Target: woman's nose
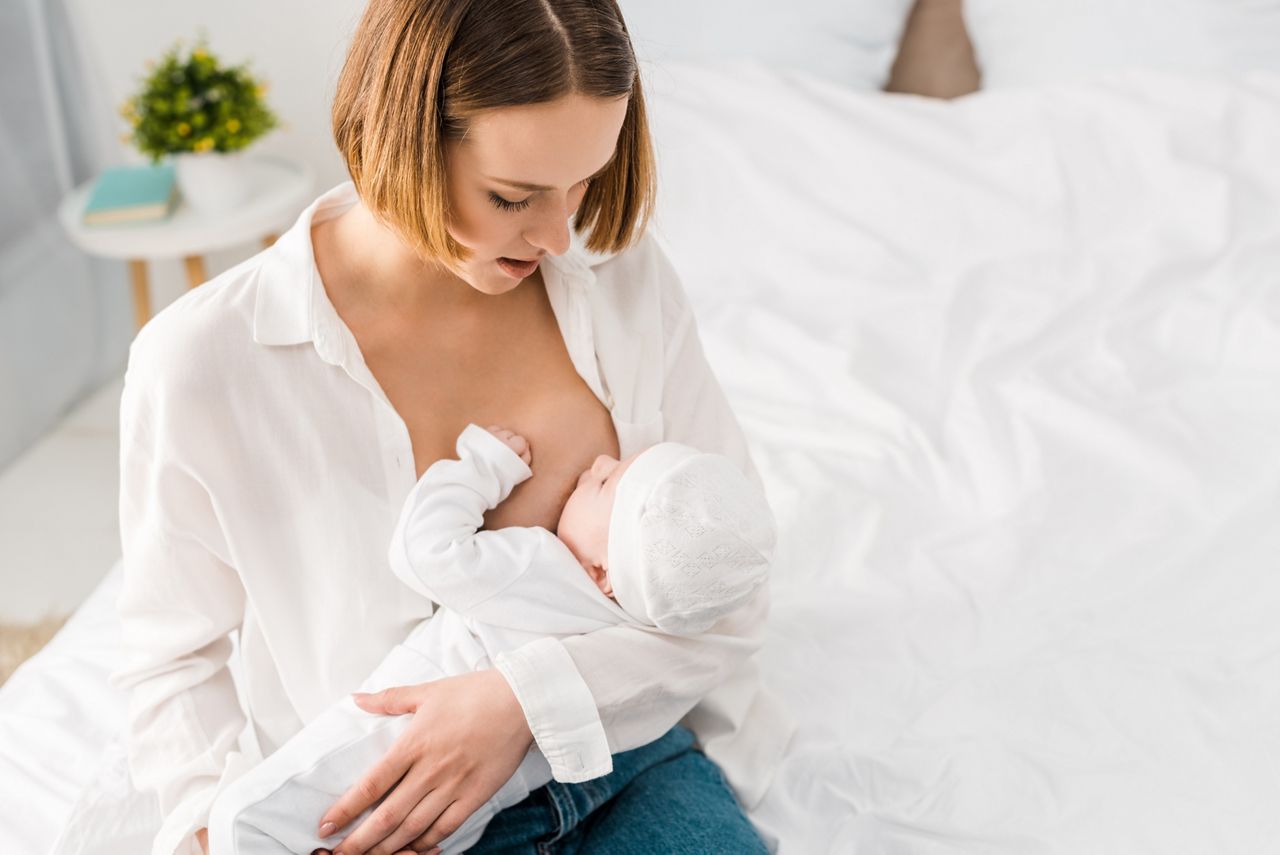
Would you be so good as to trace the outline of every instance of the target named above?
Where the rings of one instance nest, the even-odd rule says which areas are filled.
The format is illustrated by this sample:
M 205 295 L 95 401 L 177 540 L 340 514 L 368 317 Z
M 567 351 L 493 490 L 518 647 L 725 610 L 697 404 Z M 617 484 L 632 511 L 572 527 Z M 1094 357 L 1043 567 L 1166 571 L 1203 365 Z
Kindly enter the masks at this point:
M 563 205 L 558 205 L 538 219 L 533 227 L 525 231 L 524 238 L 530 244 L 552 255 L 559 256 L 564 254 L 570 247 L 570 230 L 569 221 L 573 211 Z

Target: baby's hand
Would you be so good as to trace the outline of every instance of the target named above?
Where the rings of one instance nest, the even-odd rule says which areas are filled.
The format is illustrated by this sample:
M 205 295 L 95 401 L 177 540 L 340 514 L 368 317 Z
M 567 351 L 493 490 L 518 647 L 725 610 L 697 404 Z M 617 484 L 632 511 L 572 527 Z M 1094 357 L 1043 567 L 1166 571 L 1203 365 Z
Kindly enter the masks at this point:
M 531 465 L 531 451 L 527 440 L 518 434 L 497 426 L 489 426 L 487 430 L 515 452 L 523 461 L 527 465 Z

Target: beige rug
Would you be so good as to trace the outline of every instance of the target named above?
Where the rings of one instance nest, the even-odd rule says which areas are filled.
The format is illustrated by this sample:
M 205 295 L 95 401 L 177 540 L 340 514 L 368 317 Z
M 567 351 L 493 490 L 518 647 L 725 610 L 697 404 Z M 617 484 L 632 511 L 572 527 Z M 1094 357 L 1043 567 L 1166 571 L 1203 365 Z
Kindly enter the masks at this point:
M 56 633 L 66 621 L 66 616 L 48 618 L 34 624 L 12 624 L 0 623 L 0 685 L 3 685 L 20 664 L 40 650 Z

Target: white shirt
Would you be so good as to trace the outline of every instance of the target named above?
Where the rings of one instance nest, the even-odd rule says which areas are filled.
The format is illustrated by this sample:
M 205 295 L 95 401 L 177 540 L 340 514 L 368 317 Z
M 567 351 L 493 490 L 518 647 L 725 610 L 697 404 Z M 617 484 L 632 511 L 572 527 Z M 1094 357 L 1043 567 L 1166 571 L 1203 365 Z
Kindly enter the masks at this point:
M 242 730 L 267 754 L 367 676 L 385 653 L 433 611 L 428 598 L 408 595 L 387 566 L 387 549 L 398 512 L 417 479 L 408 429 L 363 361 L 356 339 L 327 298 L 313 257 L 311 225 L 337 216 L 357 201 L 349 181 L 320 196 L 276 244 L 172 302 L 141 330 L 131 346 L 121 405 L 121 527 L 124 575 L 119 603 L 127 658 L 114 678 L 130 692 L 129 760 L 136 786 L 156 790 L 165 820 L 154 845 L 156 855 L 199 852 L 194 839 L 219 788 L 256 761 L 238 748 Z M 561 782 L 585 781 L 611 771 L 611 754 L 648 744 L 681 720 L 694 731 L 708 756 L 719 764 L 747 809 L 761 798 L 794 727 L 779 702 L 761 688 L 753 656 L 766 632 L 768 586 L 756 598 L 696 638 L 678 638 L 630 624 L 561 639 L 544 638 L 504 655 L 497 666 L 511 685 L 538 746 Z M 577 235 L 568 253 L 544 258 L 544 284 L 574 368 L 612 416 L 623 457 L 662 439 L 724 454 L 760 483 L 739 427 L 703 355 L 691 309 L 672 265 L 651 234 L 623 253 L 605 257 L 586 250 Z M 233 682 L 227 661 L 238 629 L 241 680 Z

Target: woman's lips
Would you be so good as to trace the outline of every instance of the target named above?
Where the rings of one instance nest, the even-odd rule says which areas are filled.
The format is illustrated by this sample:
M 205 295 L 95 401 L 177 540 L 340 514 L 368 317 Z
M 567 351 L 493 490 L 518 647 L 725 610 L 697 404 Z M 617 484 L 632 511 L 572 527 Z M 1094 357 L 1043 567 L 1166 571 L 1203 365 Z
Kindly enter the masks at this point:
M 522 261 L 505 257 L 501 257 L 496 260 L 500 268 L 509 275 L 517 279 L 522 279 L 532 274 L 538 265 L 540 259 L 535 259 L 531 261 Z

